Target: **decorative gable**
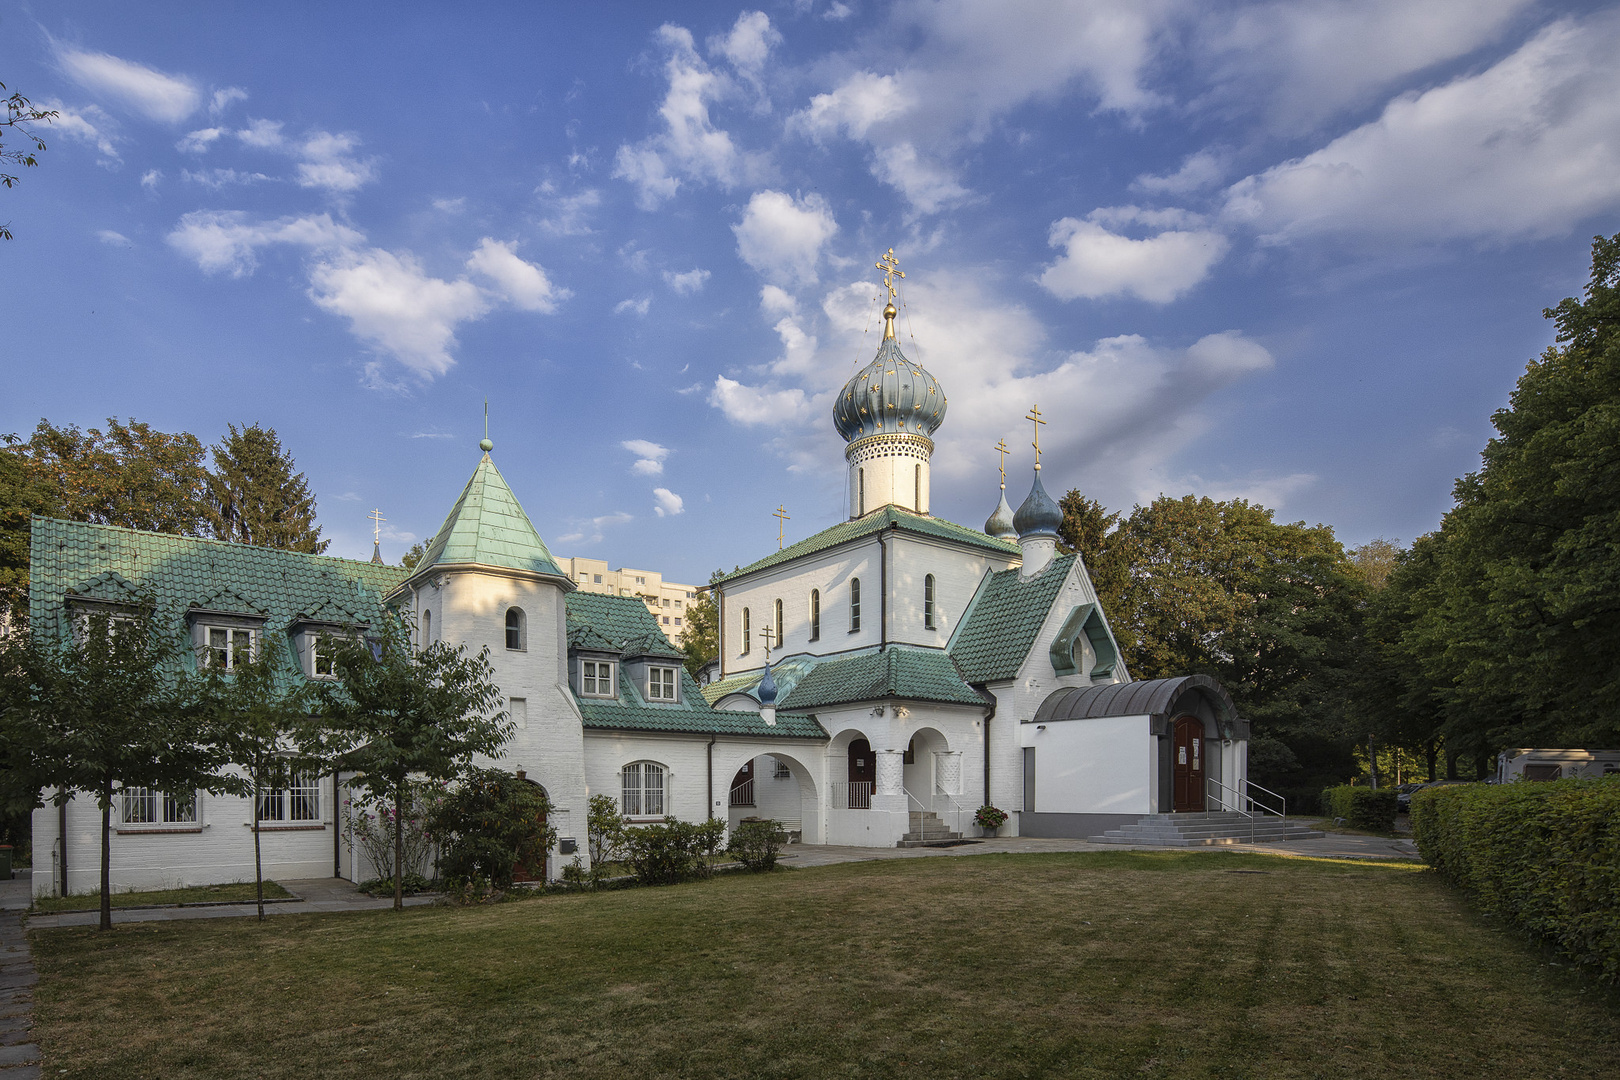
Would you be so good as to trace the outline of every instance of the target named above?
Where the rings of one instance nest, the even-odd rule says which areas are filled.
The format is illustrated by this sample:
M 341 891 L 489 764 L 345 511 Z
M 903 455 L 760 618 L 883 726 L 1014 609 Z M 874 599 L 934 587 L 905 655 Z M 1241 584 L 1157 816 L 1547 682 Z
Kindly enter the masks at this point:
M 1088 676 L 1093 679 L 1111 677 L 1118 664 L 1118 650 L 1099 605 L 1087 603 L 1074 608 L 1064 622 L 1048 650 L 1054 670 L 1059 676 L 1078 672 L 1080 639 L 1082 632 L 1091 646 L 1095 662 Z

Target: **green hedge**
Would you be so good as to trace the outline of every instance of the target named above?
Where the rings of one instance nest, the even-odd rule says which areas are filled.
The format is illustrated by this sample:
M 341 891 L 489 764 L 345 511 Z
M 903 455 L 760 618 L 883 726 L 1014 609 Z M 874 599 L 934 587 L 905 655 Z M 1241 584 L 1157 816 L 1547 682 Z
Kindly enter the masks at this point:
M 1353 828 L 1386 833 L 1393 832 L 1397 810 L 1396 792 L 1392 789 L 1374 789 L 1367 787 L 1344 785 L 1325 789 L 1322 794 L 1322 807 L 1327 816 L 1342 819 Z
M 1472 894 L 1479 906 L 1550 942 L 1577 963 L 1597 971 L 1605 980 L 1620 981 L 1620 778 L 1448 786 L 1415 793 L 1412 802 L 1412 827 L 1422 858 L 1450 882 Z

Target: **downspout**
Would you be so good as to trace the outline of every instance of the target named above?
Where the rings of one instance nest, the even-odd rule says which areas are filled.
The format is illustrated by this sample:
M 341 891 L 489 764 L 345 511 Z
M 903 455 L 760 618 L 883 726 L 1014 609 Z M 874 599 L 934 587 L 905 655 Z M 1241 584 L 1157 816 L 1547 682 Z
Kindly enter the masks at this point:
M 714 820 L 715 816 L 713 809 L 715 801 L 713 797 L 714 793 L 713 775 L 713 750 L 718 736 L 712 734 L 707 746 L 707 782 L 708 820 Z
M 984 797 L 982 805 L 993 805 L 991 799 L 991 763 L 990 736 L 991 720 L 995 717 L 997 709 L 996 698 L 980 685 L 974 687 L 989 698 L 984 718 L 983 782 Z
M 60 895 L 64 898 L 69 894 L 68 879 L 68 843 L 67 820 L 67 803 L 64 790 L 59 788 L 58 796 L 61 800 L 58 805 L 58 818 L 60 855 L 61 887 Z
M 339 772 L 334 769 L 333 778 L 333 791 L 332 804 L 334 872 L 333 879 L 341 879 L 341 828 L 339 784 Z

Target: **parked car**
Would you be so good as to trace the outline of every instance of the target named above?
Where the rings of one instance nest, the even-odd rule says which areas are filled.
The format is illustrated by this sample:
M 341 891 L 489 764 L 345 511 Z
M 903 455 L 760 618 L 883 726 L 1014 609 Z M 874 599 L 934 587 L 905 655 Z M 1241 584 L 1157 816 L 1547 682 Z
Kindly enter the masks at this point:
M 1397 813 L 1409 813 L 1412 795 L 1418 791 L 1428 788 L 1474 782 L 1462 780 L 1440 780 L 1431 782 L 1402 784 L 1397 787 Z

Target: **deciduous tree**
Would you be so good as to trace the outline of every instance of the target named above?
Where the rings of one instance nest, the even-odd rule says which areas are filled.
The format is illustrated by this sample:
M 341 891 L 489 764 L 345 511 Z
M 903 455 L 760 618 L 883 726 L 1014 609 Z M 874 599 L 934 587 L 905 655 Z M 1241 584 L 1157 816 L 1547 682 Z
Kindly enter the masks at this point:
M 688 601 L 685 614 L 685 625 L 680 647 L 685 656 L 685 667 L 695 678 L 703 666 L 718 656 L 719 642 L 719 627 L 717 607 L 712 590 L 701 593 L 696 599 Z M 711 584 L 723 574 L 720 569 L 711 574 Z
M 57 427 L 42 419 L 28 442 L 18 448 L 33 478 L 57 494 L 60 512 L 69 519 L 185 535 L 206 535 L 204 445 L 191 433 L 168 434 L 131 419 L 127 425 L 109 417 L 106 430 Z
M 39 110 L 26 96 L 13 92 L 5 101 L 5 118 L 0 120 L 0 184 L 9 190 L 19 182 L 19 176 L 4 171 L 6 163 L 15 163 L 24 168 L 38 167 L 38 155 L 46 150 L 46 145 L 33 127 L 40 123 L 51 124 L 59 115 L 56 110 Z M 8 240 L 14 238 L 8 223 L 0 224 L 0 239 Z M 8 88 L 0 81 L 0 93 Z M 20 136 L 23 146 L 16 145 Z

